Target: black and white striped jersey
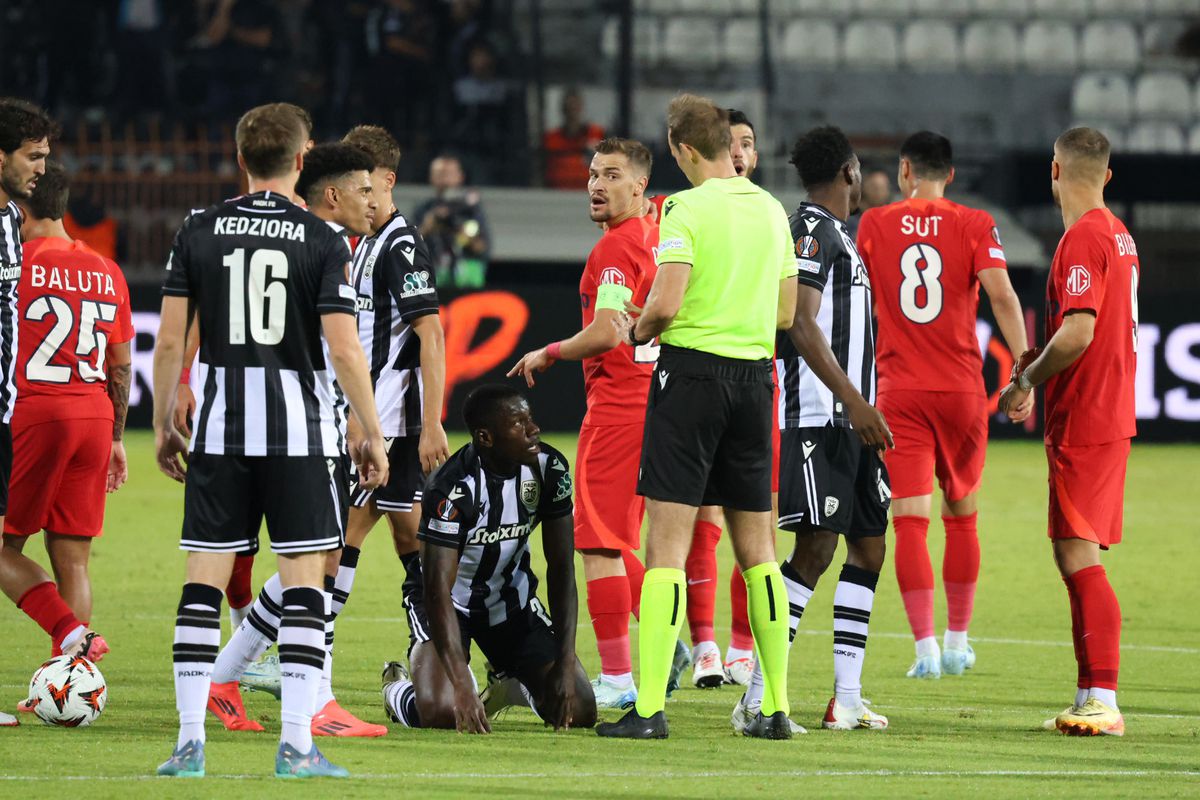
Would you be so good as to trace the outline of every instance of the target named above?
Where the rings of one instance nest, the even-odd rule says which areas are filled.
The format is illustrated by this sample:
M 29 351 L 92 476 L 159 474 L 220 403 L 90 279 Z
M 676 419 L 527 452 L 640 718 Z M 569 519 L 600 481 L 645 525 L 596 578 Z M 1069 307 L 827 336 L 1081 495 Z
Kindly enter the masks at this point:
M 17 291 L 22 267 L 22 243 L 20 230 L 23 216 L 17 205 L 11 201 L 0 212 L 0 422 L 6 425 L 10 423 L 16 400 L 16 384 L 15 371 L 18 349 Z
M 845 224 L 819 204 L 802 203 L 789 219 L 796 252 L 799 283 L 823 292 L 817 322 L 825 336 L 839 365 L 870 404 L 875 402 L 875 345 L 871 290 L 868 274 Z M 820 380 L 799 355 L 786 330 L 777 335 L 775 366 L 780 391 L 777 412 L 780 429 L 832 426 L 850 427 L 849 418 L 844 406 Z
M 381 426 L 385 437 L 416 435 L 421 432 L 423 389 L 420 360 L 420 341 L 410 325 L 416 318 L 439 311 L 434 271 L 428 249 L 419 232 L 401 213 L 397 212 L 374 235 L 359 241 L 354 257 L 351 281 L 357 294 L 359 336 L 368 361 Z
M 456 611 L 474 621 L 494 627 L 525 608 L 536 595 L 538 581 L 531 568 L 528 538 L 540 522 L 572 514 L 572 482 L 566 457 L 543 441 L 536 467 L 521 465 L 516 476 L 505 478 L 486 471 L 473 444 L 462 447 L 430 478 L 425 488 L 418 539 L 459 550 L 458 574 L 451 594 Z
M 192 452 L 248 456 L 340 456 L 344 445 L 339 416 L 339 392 L 321 328 L 321 316 L 328 313 L 354 313 L 354 292 L 347 282 L 348 251 L 344 239 L 321 220 L 278 193 L 262 192 L 229 200 L 188 218 L 177 234 L 167 265 L 163 294 L 190 298 L 198 313 L 201 340 L 195 385 L 200 396 L 191 445 Z

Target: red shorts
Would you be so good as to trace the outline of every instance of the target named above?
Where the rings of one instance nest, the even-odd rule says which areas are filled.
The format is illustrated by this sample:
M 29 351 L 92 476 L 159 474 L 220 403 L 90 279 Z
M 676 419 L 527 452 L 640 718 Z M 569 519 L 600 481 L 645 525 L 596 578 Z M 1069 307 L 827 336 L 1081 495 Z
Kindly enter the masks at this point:
M 877 405 L 894 437 L 896 447 L 885 452 L 885 464 L 890 477 L 893 497 L 897 499 L 930 495 L 932 491 L 932 479 L 935 474 L 945 499 L 950 502 L 958 501 L 977 490 L 981 484 L 987 445 L 987 399 L 985 395 L 963 392 L 938 392 L 915 390 L 891 390 L 878 396 Z
M 1127 463 L 1132 440 L 1122 439 L 1100 445 L 1080 446 L 1046 445 L 1049 468 L 1049 499 L 1048 534 L 1051 539 L 1077 538 L 1095 542 L 1104 550 L 1120 542 L 1122 537 L 1124 491 Z
M 640 546 L 640 534 L 645 500 L 636 493 L 644 426 L 640 422 L 626 425 L 583 426 L 580 432 L 576 462 L 576 489 L 574 513 L 576 549 L 637 550 Z
M 112 443 L 112 420 L 94 418 L 58 420 L 27 425 L 21 423 L 18 415 L 13 424 L 13 469 L 10 483 L 8 512 L 4 520 L 4 534 L 28 535 L 44 530 L 61 534 L 93 537 L 101 535 L 105 507 L 107 476 Z

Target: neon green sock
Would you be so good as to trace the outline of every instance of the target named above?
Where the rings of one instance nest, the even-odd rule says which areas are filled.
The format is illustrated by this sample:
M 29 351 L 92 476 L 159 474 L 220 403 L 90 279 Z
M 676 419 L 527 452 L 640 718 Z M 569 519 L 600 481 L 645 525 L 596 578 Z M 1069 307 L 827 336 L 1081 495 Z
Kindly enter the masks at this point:
M 664 709 L 666 689 L 676 644 L 685 615 L 686 601 L 685 573 L 682 569 L 654 568 L 646 571 L 643 581 L 639 627 L 639 659 L 640 679 L 636 710 L 641 717 L 648 717 Z
M 761 710 L 765 717 L 782 710 L 786 714 L 790 712 L 787 694 L 787 677 L 789 646 L 789 613 L 788 596 L 779 565 L 774 562 L 764 562 L 742 572 L 748 592 L 748 614 L 762 671 L 764 690 Z

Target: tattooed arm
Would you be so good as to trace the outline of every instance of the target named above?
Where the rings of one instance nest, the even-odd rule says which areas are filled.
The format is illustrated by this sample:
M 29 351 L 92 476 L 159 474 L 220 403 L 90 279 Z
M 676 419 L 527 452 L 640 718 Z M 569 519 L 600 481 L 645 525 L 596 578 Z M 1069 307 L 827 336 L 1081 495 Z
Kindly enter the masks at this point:
M 110 344 L 107 349 L 107 393 L 113 406 L 114 419 L 112 436 L 113 440 L 106 488 L 109 493 L 114 492 L 128 479 L 128 468 L 123 439 L 128 409 L 132 375 L 130 342 Z

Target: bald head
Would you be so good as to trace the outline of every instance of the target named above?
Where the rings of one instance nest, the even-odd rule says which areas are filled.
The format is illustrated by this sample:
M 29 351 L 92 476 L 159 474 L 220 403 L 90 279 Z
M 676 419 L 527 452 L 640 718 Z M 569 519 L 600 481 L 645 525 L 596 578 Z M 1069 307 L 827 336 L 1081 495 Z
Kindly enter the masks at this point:
M 1107 181 L 1110 150 L 1110 143 L 1106 136 L 1097 129 L 1085 127 L 1076 127 L 1066 131 L 1055 141 L 1055 160 L 1061 171 L 1060 180 L 1101 186 Z

